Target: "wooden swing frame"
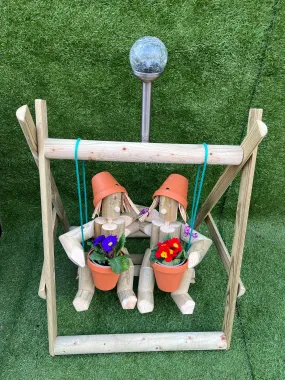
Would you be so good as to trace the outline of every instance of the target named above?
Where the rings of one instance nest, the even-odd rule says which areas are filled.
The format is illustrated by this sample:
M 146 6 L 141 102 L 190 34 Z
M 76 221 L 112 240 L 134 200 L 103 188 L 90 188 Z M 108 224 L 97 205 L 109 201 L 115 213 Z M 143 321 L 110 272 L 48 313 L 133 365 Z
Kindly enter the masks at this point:
M 205 219 L 209 230 L 229 277 L 226 296 L 223 325 L 221 331 L 213 332 L 183 332 L 116 334 L 67 336 L 57 336 L 57 321 L 54 252 L 54 244 L 58 218 L 67 232 L 69 229 L 69 222 L 50 168 L 50 159 L 74 159 L 74 148 L 76 140 L 56 139 L 48 138 L 48 131 L 46 101 L 42 100 L 35 100 L 36 127 L 27 105 L 21 107 L 17 110 L 16 115 L 39 170 L 41 198 L 44 256 L 44 261 L 39 292 L 47 302 L 47 311 L 49 350 L 51 356 L 58 355 L 101 353 L 163 351 L 206 350 L 222 350 L 230 347 L 237 294 L 245 292 L 240 277 L 240 271 L 242 260 L 258 146 L 267 133 L 267 127 L 262 121 L 262 109 L 250 109 L 248 123 L 247 135 L 240 146 L 227 146 L 209 145 L 209 155 L 208 164 L 228 165 L 201 207 L 196 220 L 196 230 Z M 89 160 L 131 162 L 176 163 L 198 164 L 204 161 L 204 149 L 202 145 L 190 145 L 120 142 L 109 142 L 82 140 L 78 152 L 78 160 Z M 232 251 L 230 255 L 213 219 L 211 211 L 240 171 L 241 176 Z

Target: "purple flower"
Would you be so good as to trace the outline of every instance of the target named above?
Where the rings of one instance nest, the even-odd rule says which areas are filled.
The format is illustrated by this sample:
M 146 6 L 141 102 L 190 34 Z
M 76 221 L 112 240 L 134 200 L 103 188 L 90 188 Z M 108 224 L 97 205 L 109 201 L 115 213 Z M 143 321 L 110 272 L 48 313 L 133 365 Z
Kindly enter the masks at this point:
M 186 222 L 184 229 L 184 236 L 189 236 L 190 234 L 190 227 Z
M 104 251 L 109 252 L 112 250 L 117 243 L 117 236 L 109 235 L 111 236 L 106 237 L 102 242 L 102 246 L 104 250 Z
M 140 213 L 142 215 L 146 214 L 147 213 L 148 215 L 149 208 L 145 208 L 141 210 Z
M 192 235 L 193 238 L 198 238 L 198 233 L 197 232 L 193 232 Z
M 105 238 L 105 236 L 103 235 L 101 235 L 99 236 L 92 241 L 92 245 L 99 245 Z

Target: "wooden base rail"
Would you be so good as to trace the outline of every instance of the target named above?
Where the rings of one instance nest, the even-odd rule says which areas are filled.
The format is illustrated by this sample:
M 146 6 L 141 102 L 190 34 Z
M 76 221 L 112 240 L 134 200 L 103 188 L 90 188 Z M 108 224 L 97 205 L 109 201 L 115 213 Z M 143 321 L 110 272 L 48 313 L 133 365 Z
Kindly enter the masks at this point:
M 173 351 L 202 350 L 223 350 L 227 349 L 227 344 L 225 336 L 223 332 L 176 332 L 174 333 L 146 333 L 128 334 L 90 335 L 68 336 L 58 336 L 55 341 L 54 351 L 55 355 L 91 354 L 104 353 L 130 352 Z

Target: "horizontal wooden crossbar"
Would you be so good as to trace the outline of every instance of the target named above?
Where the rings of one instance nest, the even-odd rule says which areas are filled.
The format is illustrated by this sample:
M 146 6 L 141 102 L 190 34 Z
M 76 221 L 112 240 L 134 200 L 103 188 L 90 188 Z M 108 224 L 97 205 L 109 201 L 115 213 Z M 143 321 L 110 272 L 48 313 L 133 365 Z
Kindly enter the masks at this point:
M 104 353 L 127 352 L 140 352 L 163 351 L 176 351 L 199 350 L 223 350 L 227 349 L 227 344 L 224 332 L 194 332 L 150 333 L 122 334 L 92 335 L 66 336 L 57 336 L 55 341 L 54 352 L 55 355 L 88 354 Z
M 81 140 L 78 151 L 78 160 L 85 160 L 107 161 L 130 162 L 159 163 L 194 164 L 200 164 L 204 162 L 205 151 L 203 145 L 183 144 L 142 143 L 140 142 L 121 142 Z M 225 145 L 208 145 L 209 153 L 208 164 L 221 165 L 239 165 L 243 159 L 243 150 L 241 146 Z M 66 139 L 58 139 L 46 138 L 44 144 L 45 157 L 51 159 L 74 159 L 74 151 L 76 140 Z

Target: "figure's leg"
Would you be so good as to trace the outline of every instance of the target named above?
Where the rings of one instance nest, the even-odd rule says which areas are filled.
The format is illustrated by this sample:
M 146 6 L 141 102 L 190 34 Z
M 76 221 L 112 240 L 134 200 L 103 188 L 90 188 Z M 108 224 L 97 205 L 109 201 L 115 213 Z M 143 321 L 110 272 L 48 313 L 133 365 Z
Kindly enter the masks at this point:
M 95 289 L 91 273 L 89 268 L 87 265 L 84 267 L 79 267 L 78 270 L 78 291 L 73 301 L 73 305 L 77 312 L 89 310 L 88 309 L 94 294 Z
M 136 305 L 137 301 L 137 298 L 133 290 L 134 267 L 134 266 L 132 262 L 129 258 L 130 264 L 130 268 L 126 271 L 121 273 L 117 284 L 117 293 L 121 304 L 123 309 L 134 309 Z
M 154 273 L 149 260 L 151 250 L 147 249 L 145 253 L 140 272 L 138 288 L 138 309 L 141 313 L 145 313 L 152 312 L 154 307 L 154 299 L 153 295 L 154 285 L 155 280 L 154 277 Z
M 191 283 L 195 283 L 195 270 L 193 269 L 188 268 L 185 272 L 179 287 L 176 291 L 171 293 L 171 296 L 174 301 L 181 312 L 183 314 L 192 314 L 194 310 L 195 306 L 195 303 L 188 293 L 189 288 Z

